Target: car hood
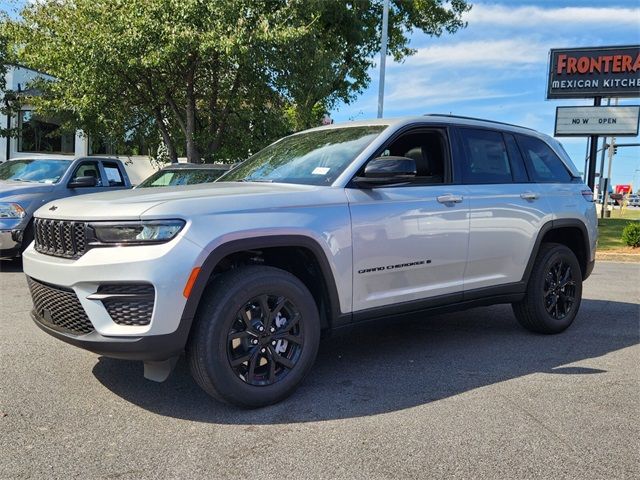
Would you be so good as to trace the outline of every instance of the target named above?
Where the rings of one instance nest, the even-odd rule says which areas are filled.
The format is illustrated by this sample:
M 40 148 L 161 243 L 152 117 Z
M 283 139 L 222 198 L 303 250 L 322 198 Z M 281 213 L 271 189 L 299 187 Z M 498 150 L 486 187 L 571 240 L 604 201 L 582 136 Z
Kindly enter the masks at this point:
M 0 180 L 0 202 L 8 198 L 28 194 L 34 194 L 51 192 L 55 188 L 53 184 L 7 181 Z
M 200 209 L 204 206 L 209 210 L 227 210 L 243 205 L 259 209 L 272 202 L 277 198 L 303 195 L 308 191 L 326 187 L 287 184 L 263 183 L 221 182 L 217 183 L 172 187 L 159 187 L 117 191 L 85 195 L 57 200 L 42 207 L 36 212 L 36 216 L 43 218 L 77 220 L 122 220 L 135 219 L 152 214 L 160 217 L 189 215 L 195 208 Z

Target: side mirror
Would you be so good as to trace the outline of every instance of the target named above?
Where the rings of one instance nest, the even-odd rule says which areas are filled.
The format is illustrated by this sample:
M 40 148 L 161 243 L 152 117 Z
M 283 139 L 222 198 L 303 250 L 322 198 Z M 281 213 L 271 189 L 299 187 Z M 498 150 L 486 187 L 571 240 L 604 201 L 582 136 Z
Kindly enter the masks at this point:
M 93 176 L 81 176 L 75 178 L 71 180 L 67 186 L 71 188 L 95 187 L 97 184 L 97 178 Z
M 354 183 L 359 186 L 366 188 L 371 188 L 377 186 L 404 183 L 414 179 L 417 173 L 415 161 L 409 157 L 391 156 L 378 157 L 371 160 L 364 169 L 364 176 L 354 178 Z

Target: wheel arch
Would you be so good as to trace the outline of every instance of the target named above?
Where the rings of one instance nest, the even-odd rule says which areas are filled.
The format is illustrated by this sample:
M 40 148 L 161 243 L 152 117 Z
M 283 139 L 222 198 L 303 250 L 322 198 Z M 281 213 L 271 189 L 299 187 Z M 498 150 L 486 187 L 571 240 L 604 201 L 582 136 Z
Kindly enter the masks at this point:
M 263 251 L 275 252 L 284 249 L 303 249 L 310 254 L 317 267 L 322 284 L 322 292 L 314 291 L 309 284 L 308 279 L 295 275 L 308 287 L 317 303 L 321 317 L 323 328 L 330 328 L 336 323 L 347 322 L 349 314 L 341 313 L 339 295 L 332 269 L 328 259 L 323 249 L 317 241 L 304 235 L 276 235 L 255 237 L 233 240 L 223 243 L 211 251 L 203 263 L 185 306 L 182 317 L 182 321 L 187 320 L 190 324 L 196 313 L 206 287 L 214 277 L 224 261 L 237 255 Z
M 590 245 L 587 226 L 581 220 L 575 219 L 556 219 L 546 223 L 541 227 L 539 231 L 522 279 L 526 286 L 540 248 L 543 243 L 552 242 L 563 244 L 572 250 L 576 256 L 581 269 L 583 280 L 587 278 L 591 272 L 589 264 Z

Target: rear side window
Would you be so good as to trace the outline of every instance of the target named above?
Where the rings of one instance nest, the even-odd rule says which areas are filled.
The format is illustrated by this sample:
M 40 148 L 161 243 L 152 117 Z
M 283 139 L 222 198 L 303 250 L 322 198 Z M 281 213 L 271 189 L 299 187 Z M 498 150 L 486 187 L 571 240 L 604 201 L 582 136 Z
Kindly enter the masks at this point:
M 462 183 L 471 184 L 512 183 L 513 179 L 509 158 L 502 134 L 495 131 L 479 129 L 461 128 L 460 132 L 464 154 L 462 169 Z
M 124 181 L 121 173 L 116 163 L 111 163 L 103 162 L 103 166 L 108 182 L 108 186 L 112 187 L 116 187 L 125 186 Z
M 523 135 L 517 135 L 517 140 L 525 160 L 530 177 L 534 182 L 549 183 L 570 183 L 572 179 L 570 174 L 560 158 L 555 153 L 544 141 L 536 138 Z

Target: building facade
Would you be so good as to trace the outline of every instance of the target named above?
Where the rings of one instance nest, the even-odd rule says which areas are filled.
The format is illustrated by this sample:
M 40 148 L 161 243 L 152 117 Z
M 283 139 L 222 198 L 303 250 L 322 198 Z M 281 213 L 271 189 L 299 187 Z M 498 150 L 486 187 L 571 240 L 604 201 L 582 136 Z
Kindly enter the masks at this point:
M 148 152 L 138 146 L 136 154 L 125 154 L 116 151 L 106 142 L 93 141 L 80 130 L 72 133 L 58 132 L 60 124 L 55 118 L 45 118 L 37 115 L 28 104 L 21 106 L 20 111 L 10 117 L 0 112 L 0 126 L 8 130 L 17 128 L 17 135 L 12 137 L 0 136 L 0 162 L 17 158 L 32 158 L 43 157 L 50 158 L 99 155 L 105 155 L 121 158 L 125 164 L 132 182 L 137 183 L 155 171 Z M 54 79 L 47 75 L 19 65 L 9 65 L 5 76 L 6 84 L 5 91 L 0 91 L 0 102 L 4 102 L 6 92 L 24 93 L 29 92 L 30 82 L 37 78 Z

